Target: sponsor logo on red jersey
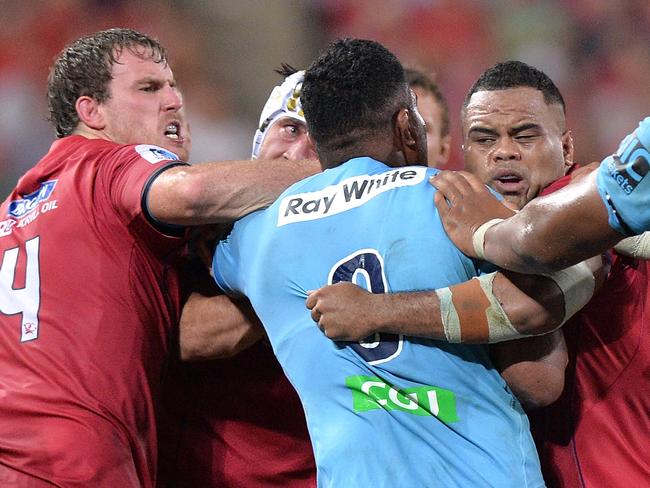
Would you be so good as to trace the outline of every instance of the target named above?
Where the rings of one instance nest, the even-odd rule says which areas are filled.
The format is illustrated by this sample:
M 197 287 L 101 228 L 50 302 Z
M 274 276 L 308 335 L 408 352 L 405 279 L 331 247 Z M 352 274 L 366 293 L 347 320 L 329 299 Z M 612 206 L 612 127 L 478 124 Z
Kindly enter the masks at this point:
M 42 183 L 39 189 L 27 195 L 20 199 L 14 200 L 9 203 L 8 213 L 9 217 L 20 218 L 25 216 L 37 209 L 39 204 L 49 199 L 56 185 L 57 180 L 52 180 Z

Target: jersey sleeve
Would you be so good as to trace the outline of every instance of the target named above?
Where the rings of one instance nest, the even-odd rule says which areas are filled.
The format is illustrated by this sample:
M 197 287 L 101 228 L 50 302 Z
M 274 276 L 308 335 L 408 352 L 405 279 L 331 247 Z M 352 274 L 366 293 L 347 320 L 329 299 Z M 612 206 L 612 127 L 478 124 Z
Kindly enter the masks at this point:
M 212 264 L 212 273 L 217 284 L 226 294 L 233 296 L 239 296 L 243 294 L 242 284 L 241 283 L 244 271 L 241 267 L 241 250 L 240 246 L 241 240 L 238 231 L 240 222 L 238 222 L 229 236 L 217 244 L 214 254 Z
M 600 196 L 608 212 L 610 226 L 621 234 L 628 235 L 639 234 L 650 229 L 650 178 L 648 174 L 650 167 L 650 117 L 646 117 L 639 125 L 635 132 L 629 135 L 623 140 L 616 153 L 604 159 L 598 168 L 596 184 Z
M 157 176 L 171 167 L 188 164 L 179 160 L 176 155 L 160 147 L 151 145 L 130 145 L 119 147 L 110 154 L 102 168 L 103 174 L 103 181 L 111 204 L 117 213 L 134 229 L 154 229 L 163 234 L 177 237 L 182 234 L 183 227 L 163 224 L 155 220 L 149 213 L 146 206 L 147 194 L 150 186 Z

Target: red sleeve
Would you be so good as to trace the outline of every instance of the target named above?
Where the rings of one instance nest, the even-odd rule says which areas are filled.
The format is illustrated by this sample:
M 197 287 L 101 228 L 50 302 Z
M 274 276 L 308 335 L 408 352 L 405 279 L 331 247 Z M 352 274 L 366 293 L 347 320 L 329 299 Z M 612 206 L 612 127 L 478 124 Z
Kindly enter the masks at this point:
M 100 168 L 100 176 L 99 180 L 104 188 L 103 194 L 107 196 L 110 205 L 129 229 L 131 233 L 151 244 L 151 247 L 156 247 L 169 237 L 182 237 L 185 231 L 183 227 L 168 225 L 156 221 L 149 214 L 146 207 L 146 195 L 151 182 L 162 172 L 172 167 L 188 164 L 179 160 L 176 155 L 160 147 L 151 145 L 128 145 L 115 147 L 104 159 Z

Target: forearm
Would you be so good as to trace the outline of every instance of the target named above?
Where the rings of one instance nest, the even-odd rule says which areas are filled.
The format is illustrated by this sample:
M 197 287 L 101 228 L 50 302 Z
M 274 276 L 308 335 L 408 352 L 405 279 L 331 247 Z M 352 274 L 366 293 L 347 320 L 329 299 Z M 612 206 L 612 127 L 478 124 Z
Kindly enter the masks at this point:
M 558 328 L 565 320 L 564 294 L 552 279 L 539 276 L 526 275 L 510 272 L 498 272 L 491 282 L 491 291 L 485 284 L 487 276 L 483 277 L 481 286 L 476 279 L 441 290 L 426 292 L 387 295 L 384 304 L 375 306 L 372 315 L 375 319 L 377 331 L 424 337 L 452 342 L 475 343 L 491 343 L 517 339 L 523 337 L 548 333 Z
M 206 296 L 193 292 L 182 310 L 180 325 L 180 354 L 182 359 L 188 361 L 221 358 L 229 357 L 249 347 L 262 337 L 264 333 L 261 325 L 248 301 L 235 301 L 226 295 Z
M 147 204 L 148 211 L 154 218 L 163 223 L 181 225 L 192 225 L 227 222 L 237 219 L 255 210 L 268 206 L 290 185 L 321 170 L 318 161 L 260 160 L 248 160 L 244 161 L 228 161 L 175 167 L 161 173 L 152 184 L 149 190 Z
M 550 195 L 533 200 L 519 213 L 487 230 L 483 247 L 485 259 L 503 268 L 524 273 L 538 273 L 549 272 L 561 269 L 598 254 L 610 248 L 623 237 L 609 226 L 607 212 L 595 186 L 593 174 Z
M 351 283 L 339 283 L 311 292 L 306 302 L 313 319 L 328 337 L 337 340 L 359 340 L 379 332 L 407 335 L 457 343 L 494 343 L 547 333 L 556 329 L 591 298 L 596 285 L 602 280 L 606 271 L 599 256 L 568 269 L 545 276 L 535 276 L 506 272 L 492 273 L 452 286 L 432 291 L 380 294 L 373 294 Z
M 362 320 L 369 320 L 369 333 L 385 332 L 415 337 L 422 337 L 437 340 L 446 340 L 440 309 L 440 300 L 435 290 L 418 292 L 378 294 L 368 294 L 370 300 L 367 307 L 364 307 L 358 317 Z

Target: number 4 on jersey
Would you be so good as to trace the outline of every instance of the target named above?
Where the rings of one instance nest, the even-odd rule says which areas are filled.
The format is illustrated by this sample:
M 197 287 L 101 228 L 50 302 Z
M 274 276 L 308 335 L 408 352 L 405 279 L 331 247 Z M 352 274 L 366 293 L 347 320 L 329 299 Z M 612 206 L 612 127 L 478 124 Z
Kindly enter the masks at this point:
M 26 259 L 25 284 L 23 288 L 13 288 L 16 280 L 16 271 L 19 255 L 19 247 L 5 250 L 0 267 L 0 313 L 8 315 L 22 314 L 21 327 L 21 342 L 27 342 L 38 338 L 38 314 L 40 303 L 39 245 L 39 236 L 25 242 Z

